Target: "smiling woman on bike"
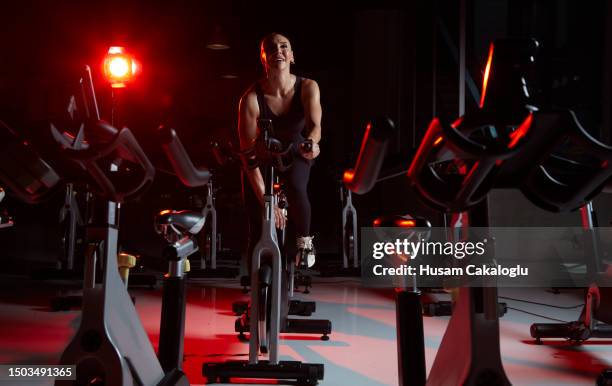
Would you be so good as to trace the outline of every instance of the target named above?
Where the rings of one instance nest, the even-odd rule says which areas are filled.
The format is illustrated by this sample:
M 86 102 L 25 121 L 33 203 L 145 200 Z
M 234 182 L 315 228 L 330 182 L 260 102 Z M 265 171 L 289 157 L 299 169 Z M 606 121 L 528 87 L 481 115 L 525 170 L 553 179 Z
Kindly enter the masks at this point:
M 299 256 L 304 256 L 309 267 L 313 265 L 315 260 L 314 248 L 310 234 L 311 207 L 307 192 L 307 188 L 312 162 L 320 153 L 318 143 L 321 138 L 321 121 L 322 111 L 318 84 L 313 80 L 296 76 L 290 72 L 291 65 L 295 63 L 292 48 L 288 38 L 275 32 L 263 38 L 260 45 L 260 57 L 266 74 L 245 92 L 240 101 L 238 127 L 241 150 L 252 148 L 258 134 L 257 119 L 272 119 L 275 137 L 286 145 L 292 143 L 297 155 L 292 166 L 284 175 L 287 197 L 289 205 L 289 219 L 297 234 L 296 244 Z M 249 227 L 249 256 L 261 233 L 261 212 L 263 203 L 264 183 L 260 168 L 245 170 L 246 178 L 243 179 L 243 194 L 248 215 Z M 287 220 L 281 209 L 275 207 L 275 221 L 278 228 L 284 228 Z M 298 145 L 308 139 L 312 141 L 312 150 L 306 151 Z

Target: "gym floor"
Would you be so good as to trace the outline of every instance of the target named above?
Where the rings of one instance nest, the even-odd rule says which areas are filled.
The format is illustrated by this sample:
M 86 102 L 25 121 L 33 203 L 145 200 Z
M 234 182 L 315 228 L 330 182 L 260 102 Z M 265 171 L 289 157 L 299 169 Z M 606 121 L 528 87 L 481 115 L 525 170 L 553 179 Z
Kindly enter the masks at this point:
M 331 319 L 333 324 L 331 339 L 325 343 L 316 336 L 292 335 L 283 337 L 281 349 L 282 359 L 326 364 L 323 385 L 397 385 L 394 300 L 392 291 L 373 290 L 361 287 L 357 279 L 334 278 L 330 279 L 314 278 L 314 287 L 309 295 L 298 294 L 298 298 L 316 300 L 317 310 L 313 317 Z M 581 302 L 581 291 L 565 291 L 558 295 L 543 289 L 501 289 L 500 294 L 511 309 L 501 320 L 501 349 L 505 369 L 512 383 L 518 385 L 592 385 L 601 370 L 612 365 L 612 347 L 605 340 L 590 340 L 579 346 L 572 346 L 562 340 L 535 345 L 529 334 L 530 323 L 550 321 L 534 314 L 568 321 L 577 319 L 581 307 L 562 309 L 527 303 L 507 298 L 526 300 L 565 307 L 578 306 Z M 78 326 L 80 311 L 51 312 L 48 303 L 61 287 L 58 283 L 35 282 L 16 276 L 2 276 L 0 280 L 0 364 L 54 364 Z M 185 369 L 192 384 L 205 384 L 201 373 L 201 363 L 230 359 L 247 359 L 248 344 L 239 341 L 234 331 L 234 316 L 231 311 L 232 302 L 245 296 L 233 281 L 223 280 L 191 281 L 189 286 L 185 346 Z M 139 289 L 131 291 L 136 298 L 136 307 L 152 342 L 157 345 L 162 290 Z M 448 321 L 447 317 L 425 318 L 426 353 L 428 368 L 432 363 Z M 51 381 L 30 382 L 10 382 L 12 386 L 51 385 Z M 239 385 L 242 380 L 232 380 Z

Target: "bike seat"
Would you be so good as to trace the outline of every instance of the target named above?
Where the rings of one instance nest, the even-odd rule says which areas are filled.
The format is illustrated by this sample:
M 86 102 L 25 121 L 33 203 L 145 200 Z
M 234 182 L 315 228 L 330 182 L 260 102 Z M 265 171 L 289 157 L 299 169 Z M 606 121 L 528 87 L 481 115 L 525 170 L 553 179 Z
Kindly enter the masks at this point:
M 177 210 L 163 210 L 155 218 L 155 227 L 159 234 L 164 227 L 170 226 L 179 232 L 185 234 L 185 233 L 196 234 L 200 232 L 205 223 L 205 218 L 201 212 L 185 210 L 175 211 Z

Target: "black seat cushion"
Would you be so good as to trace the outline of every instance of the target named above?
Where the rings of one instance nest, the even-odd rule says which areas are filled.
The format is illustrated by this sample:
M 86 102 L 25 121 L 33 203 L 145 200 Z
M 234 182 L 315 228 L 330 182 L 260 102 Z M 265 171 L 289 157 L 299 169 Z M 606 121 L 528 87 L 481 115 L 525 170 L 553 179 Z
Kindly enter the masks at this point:
M 158 230 L 161 226 L 170 225 L 180 232 L 185 233 L 196 234 L 200 232 L 204 225 L 205 219 L 201 212 L 185 210 L 176 211 L 174 210 L 163 210 L 155 217 L 155 225 Z

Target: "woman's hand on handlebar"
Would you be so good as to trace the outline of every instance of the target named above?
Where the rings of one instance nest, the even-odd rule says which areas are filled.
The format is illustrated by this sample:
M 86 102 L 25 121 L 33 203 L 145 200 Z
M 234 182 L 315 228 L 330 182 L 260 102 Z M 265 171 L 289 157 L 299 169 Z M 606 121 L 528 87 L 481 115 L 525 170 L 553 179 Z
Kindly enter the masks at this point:
M 274 208 L 275 222 L 276 228 L 280 229 L 284 229 L 286 225 L 287 221 L 287 218 L 284 210 L 275 205 Z
M 320 148 L 318 144 L 319 143 L 314 142 L 311 140 L 305 140 L 299 147 L 299 151 L 302 157 L 309 160 L 312 160 L 319 156 L 320 152 Z

